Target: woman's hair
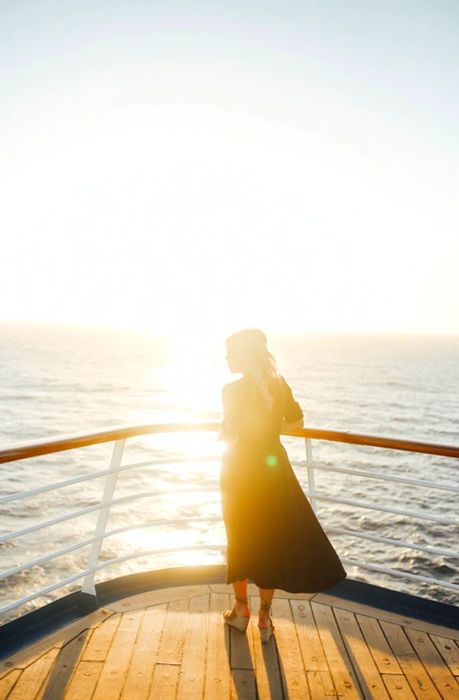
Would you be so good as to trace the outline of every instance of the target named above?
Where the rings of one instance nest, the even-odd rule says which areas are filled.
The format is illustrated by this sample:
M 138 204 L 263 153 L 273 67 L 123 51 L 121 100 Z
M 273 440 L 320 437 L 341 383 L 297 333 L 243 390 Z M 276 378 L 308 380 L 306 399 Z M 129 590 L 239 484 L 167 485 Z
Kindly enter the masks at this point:
M 227 347 L 235 350 L 244 362 L 244 374 L 249 375 L 254 381 L 260 395 L 266 407 L 270 410 L 273 402 L 273 398 L 268 386 L 270 379 L 278 377 L 275 359 L 273 355 L 268 351 L 266 335 L 260 329 L 252 328 L 239 331 L 229 336 L 226 341 Z

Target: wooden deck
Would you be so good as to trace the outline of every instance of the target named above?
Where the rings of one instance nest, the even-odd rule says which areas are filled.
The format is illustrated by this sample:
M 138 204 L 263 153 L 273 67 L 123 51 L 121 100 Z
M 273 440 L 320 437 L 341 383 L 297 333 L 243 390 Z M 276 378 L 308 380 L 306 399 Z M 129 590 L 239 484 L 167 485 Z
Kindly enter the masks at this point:
M 264 647 L 260 644 L 256 625 L 258 601 L 253 588 L 251 599 L 254 614 L 247 635 L 228 628 L 222 621 L 221 611 L 231 606 L 230 586 L 219 584 L 167 588 L 127 598 L 90 614 L 0 662 L 0 700 L 60 699 L 73 700 L 141 700 L 253 698 L 325 699 L 334 698 L 459 699 L 459 632 L 454 630 L 322 593 L 307 595 L 277 593 L 273 606 L 275 637 Z

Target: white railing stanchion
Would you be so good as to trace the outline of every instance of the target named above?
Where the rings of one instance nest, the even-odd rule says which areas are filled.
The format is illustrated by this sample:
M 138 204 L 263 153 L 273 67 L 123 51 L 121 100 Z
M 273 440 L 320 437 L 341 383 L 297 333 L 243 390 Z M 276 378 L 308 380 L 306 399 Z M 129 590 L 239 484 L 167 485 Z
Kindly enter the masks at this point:
M 315 488 L 314 473 L 314 469 L 312 451 L 312 443 L 311 439 L 307 438 L 305 440 L 306 458 L 306 462 L 308 478 L 308 488 L 310 496 L 310 501 L 312 509 L 316 512 L 317 510 L 317 502 L 315 496 L 316 491 Z
M 95 573 L 94 569 L 97 565 L 100 552 L 102 546 L 115 488 L 124 449 L 126 439 L 116 440 L 114 444 L 111 461 L 108 474 L 106 478 L 102 500 L 102 503 L 109 503 L 105 507 L 101 508 L 98 515 L 95 531 L 95 537 L 97 537 L 93 544 L 89 555 L 87 569 L 92 570 L 85 576 L 82 587 L 82 592 L 95 596 L 95 588 L 94 581 Z

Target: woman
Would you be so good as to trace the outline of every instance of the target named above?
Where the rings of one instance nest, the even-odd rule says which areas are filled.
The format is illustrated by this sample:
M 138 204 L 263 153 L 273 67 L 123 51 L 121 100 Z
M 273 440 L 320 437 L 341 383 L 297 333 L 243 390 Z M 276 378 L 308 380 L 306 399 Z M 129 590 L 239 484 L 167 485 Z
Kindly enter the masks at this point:
M 231 372 L 244 374 L 242 378 L 223 387 L 222 395 L 224 414 L 222 438 L 229 443 L 223 455 L 221 475 L 222 508 L 227 537 L 227 583 L 233 583 L 235 602 L 233 609 L 223 613 L 225 623 L 245 632 L 250 616 L 247 594 L 247 584 L 249 577 L 260 589 L 259 628 L 262 642 L 267 643 L 275 630 L 270 615 L 271 602 L 276 588 L 292 592 L 318 592 L 337 583 L 347 575 L 337 554 L 318 521 L 293 471 L 280 438 L 280 431 L 303 427 L 303 413 L 284 378 L 277 373 L 274 358 L 268 350 L 266 336 L 260 329 L 246 329 L 231 335 L 227 340 L 227 361 Z

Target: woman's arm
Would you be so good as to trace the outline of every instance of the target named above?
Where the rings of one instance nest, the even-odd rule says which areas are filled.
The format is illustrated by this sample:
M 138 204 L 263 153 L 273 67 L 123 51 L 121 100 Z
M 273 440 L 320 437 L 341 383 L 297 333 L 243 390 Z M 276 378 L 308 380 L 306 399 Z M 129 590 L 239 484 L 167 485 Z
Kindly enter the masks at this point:
M 283 377 L 282 378 L 284 384 L 285 394 L 284 417 L 282 424 L 281 431 L 288 431 L 304 427 L 304 419 L 303 412 L 299 403 L 295 400 L 291 389 Z

